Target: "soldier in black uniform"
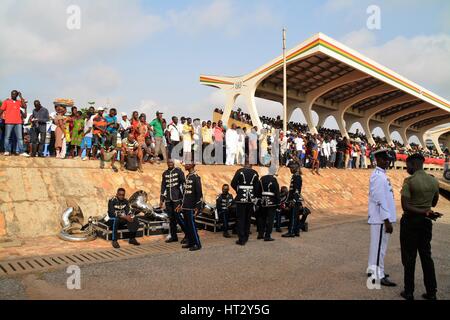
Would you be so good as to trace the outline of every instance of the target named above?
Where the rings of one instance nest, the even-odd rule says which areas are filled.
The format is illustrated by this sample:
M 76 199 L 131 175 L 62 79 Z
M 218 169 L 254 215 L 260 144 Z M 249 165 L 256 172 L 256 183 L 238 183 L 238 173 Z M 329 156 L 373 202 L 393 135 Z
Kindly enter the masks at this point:
M 225 183 L 222 187 L 222 192 L 216 199 L 216 209 L 220 218 L 222 219 L 223 223 L 223 235 L 226 239 L 231 237 L 229 233 L 228 232 L 229 226 L 228 221 L 229 223 L 229 218 L 230 208 L 233 203 L 233 198 L 232 196 L 229 192 L 229 185 Z
M 136 216 L 132 215 L 130 212 L 130 208 L 128 200 L 125 197 L 125 189 L 119 188 L 115 197 L 111 198 L 108 203 L 108 215 L 109 219 L 107 223 L 112 229 L 112 246 L 117 249 L 121 247 L 117 241 L 117 231 L 118 229 L 126 226 L 128 228 L 130 236 L 129 237 L 129 243 L 137 246 L 141 244 L 135 239 L 137 231 L 139 227 L 139 222 Z
M 264 176 L 260 179 L 260 184 L 259 195 L 260 199 L 259 203 L 260 207 L 257 218 L 257 222 L 259 226 L 258 239 L 264 239 L 264 241 L 275 241 L 271 236 L 273 227 L 275 212 L 280 203 L 280 190 L 279 185 L 277 180 L 273 174 L 269 174 Z
M 171 236 L 170 239 L 166 240 L 167 243 L 178 242 L 177 229 L 177 223 L 185 234 L 185 224 L 180 214 L 174 210 L 181 204 L 183 197 L 183 187 L 185 183 L 185 176 L 183 172 L 180 168 L 175 167 L 173 160 L 169 159 L 167 162 L 168 169 L 163 172 L 161 185 L 160 208 L 164 205 L 167 213 L 168 213 L 170 221 L 170 232 Z M 183 239 L 182 244 L 185 244 L 185 239 Z
M 285 186 L 283 186 L 282 188 L 281 186 L 280 197 L 280 203 L 276 210 L 275 217 L 275 224 L 276 232 L 282 233 L 281 226 L 281 216 L 286 215 L 286 211 L 289 211 L 287 201 L 289 193 L 289 189 Z
M 183 245 L 183 248 L 189 248 L 190 251 L 196 251 L 201 249 L 201 244 L 195 223 L 194 218 L 200 211 L 202 206 L 203 200 L 201 178 L 195 172 L 195 164 L 190 163 L 186 163 L 185 168 L 188 172 L 184 189 L 184 194 L 182 204 L 177 207 L 176 211 L 178 212 L 182 211 L 184 217 L 186 232 L 187 244 Z
M 251 215 L 254 211 L 255 203 L 256 205 L 259 183 L 259 177 L 257 172 L 253 170 L 247 159 L 244 168 L 238 170 L 232 180 L 231 185 L 236 192 L 236 196 L 235 201 L 237 209 L 237 230 L 239 239 L 237 240 L 236 244 L 241 245 L 245 245 L 248 240 L 250 232 Z
M 292 174 L 291 180 L 288 197 L 288 201 L 290 209 L 290 217 L 289 228 L 287 233 L 282 235 L 282 237 L 300 237 L 300 230 L 299 215 L 302 209 L 302 200 L 301 196 L 302 184 L 302 178 L 300 174 L 300 169 L 298 164 L 299 163 L 295 162 L 290 165 L 290 169 Z

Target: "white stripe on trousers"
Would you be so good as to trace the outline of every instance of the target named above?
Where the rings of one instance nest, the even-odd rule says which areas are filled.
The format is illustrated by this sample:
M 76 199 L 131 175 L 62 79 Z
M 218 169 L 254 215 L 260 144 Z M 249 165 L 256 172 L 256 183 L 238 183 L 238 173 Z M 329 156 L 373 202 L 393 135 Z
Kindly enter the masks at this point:
M 375 277 L 381 279 L 385 277 L 384 270 L 384 258 L 386 253 L 389 240 L 390 234 L 386 233 L 385 230 L 384 224 L 371 224 L 370 227 L 370 243 L 368 264 L 368 268 Z

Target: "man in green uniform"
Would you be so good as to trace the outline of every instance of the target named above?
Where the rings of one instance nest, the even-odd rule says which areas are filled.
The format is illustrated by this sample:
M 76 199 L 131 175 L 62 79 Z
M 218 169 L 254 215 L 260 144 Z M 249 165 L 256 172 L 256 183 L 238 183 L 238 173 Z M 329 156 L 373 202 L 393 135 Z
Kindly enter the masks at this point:
M 434 212 L 430 209 L 436 206 L 439 198 L 439 186 L 438 181 L 423 170 L 424 157 L 419 154 L 414 154 L 407 158 L 407 171 L 411 176 L 405 179 L 401 193 L 401 200 L 404 213 L 401 220 L 400 231 L 401 252 L 402 262 L 404 269 L 404 291 L 401 292 L 401 296 L 408 300 L 414 300 L 414 279 L 417 251 L 419 252 L 424 276 L 424 282 L 426 289 L 426 293 L 421 296 L 428 300 L 435 300 L 436 296 L 437 286 L 434 265 L 431 255 L 432 221 L 443 215 Z

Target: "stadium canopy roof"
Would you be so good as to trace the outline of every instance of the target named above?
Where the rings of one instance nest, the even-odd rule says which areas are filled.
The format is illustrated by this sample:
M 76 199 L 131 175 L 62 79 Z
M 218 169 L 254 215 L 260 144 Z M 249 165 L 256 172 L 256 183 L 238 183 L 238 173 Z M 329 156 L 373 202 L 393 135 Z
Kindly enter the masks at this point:
M 450 125 L 450 105 L 448 101 L 333 39 L 320 32 L 287 52 L 287 74 L 288 102 L 287 107 L 288 121 L 297 108 L 301 109 L 311 132 L 317 133 L 312 116 L 312 111 L 316 111 L 319 116 L 318 126 L 322 126 L 329 116 L 334 116 L 343 135 L 348 137 L 348 131 L 354 123 L 360 122 L 370 142 L 374 143 L 372 132 L 377 126 L 382 129 L 389 143 L 392 143 L 391 135 L 392 131 L 398 131 L 407 146 L 410 136 L 416 135 L 425 148 L 425 133 L 434 127 L 445 124 Z M 218 88 L 224 90 L 226 97 L 223 120 L 225 124 L 228 120 L 238 95 L 242 95 L 254 124 L 261 128 L 260 121 L 255 101 L 256 97 L 283 103 L 283 56 L 279 56 L 252 72 L 242 76 L 233 77 L 200 75 L 201 84 Z

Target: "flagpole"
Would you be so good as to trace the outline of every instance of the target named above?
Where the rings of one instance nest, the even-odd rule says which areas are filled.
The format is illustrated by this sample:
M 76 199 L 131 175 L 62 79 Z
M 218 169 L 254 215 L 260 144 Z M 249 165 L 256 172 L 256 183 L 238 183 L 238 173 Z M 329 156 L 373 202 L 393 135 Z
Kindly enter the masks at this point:
M 287 130 L 287 120 L 288 122 L 287 115 L 287 76 L 286 55 L 286 30 L 287 29 L 283 28 L 283 112 L 284 110 L 283 119 L 283 131 L 286 132 Z

